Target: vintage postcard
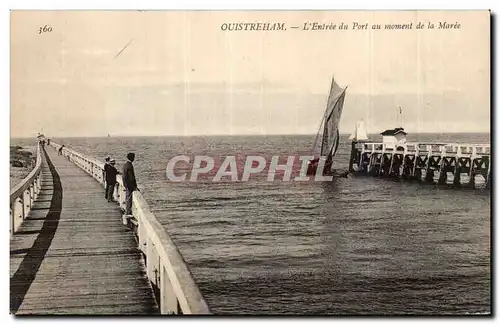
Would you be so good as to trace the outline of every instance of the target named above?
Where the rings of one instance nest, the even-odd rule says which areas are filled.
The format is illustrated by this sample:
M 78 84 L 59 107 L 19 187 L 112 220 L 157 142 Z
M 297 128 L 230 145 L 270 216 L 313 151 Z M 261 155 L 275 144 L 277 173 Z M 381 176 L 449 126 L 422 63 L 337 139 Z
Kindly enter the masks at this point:
M 10 312 L 15 315 L 172 315 L 491 315 L 491 73 L 491 14 L 488 10 L 464 11 L 200 11 L 162 10 L 96 11 L 15 10 L 11 11 L 10 52 Z

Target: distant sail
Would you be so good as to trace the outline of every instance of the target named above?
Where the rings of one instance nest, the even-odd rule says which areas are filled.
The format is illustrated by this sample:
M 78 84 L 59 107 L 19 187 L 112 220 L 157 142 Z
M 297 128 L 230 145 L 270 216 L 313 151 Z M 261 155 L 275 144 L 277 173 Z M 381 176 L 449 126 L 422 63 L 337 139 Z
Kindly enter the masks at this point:
M 350 140 L 359 141 L 368 140 L 368 139 L 366 131 L 364 124 L 364 123 L 362 120 L 358 122 L 357 121 L 354 131 L 349 138 Z

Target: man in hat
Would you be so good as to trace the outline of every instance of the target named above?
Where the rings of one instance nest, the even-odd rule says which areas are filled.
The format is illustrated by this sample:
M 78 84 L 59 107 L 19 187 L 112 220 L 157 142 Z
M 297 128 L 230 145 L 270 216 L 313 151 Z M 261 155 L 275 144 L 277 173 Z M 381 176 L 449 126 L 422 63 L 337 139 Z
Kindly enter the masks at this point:
M 107 172 L 109 167 L 110 157 L 106 157 L 105 159 L 104 170 L 104 179 L 106 179 L 107 179 Z M 106 180 L 105 193 L 105 199 L 108 199 L 108 193 L 107 180 Z
M 110 202 L 114 201 L 113 196 L 115 187 L 117 182 L 116 179 L 117 174 L 119 174 L 118 170 L 115 167 L 115 160 L 111 159 L 107 169 L 106 176 L 106 186 L 107 198 L 108 202 Z
M 135 175 L 134 168 L 132 163 L 135 159 L 135 153 L 128 153 L 127 156 L 128 161 L 124 164 L 123 169 L 122 177 L 124 186 L 126 190 L 125 196 L 126 208 L 124 216 L 128 218 L 132 217 L 132 192 L 138 190 Z

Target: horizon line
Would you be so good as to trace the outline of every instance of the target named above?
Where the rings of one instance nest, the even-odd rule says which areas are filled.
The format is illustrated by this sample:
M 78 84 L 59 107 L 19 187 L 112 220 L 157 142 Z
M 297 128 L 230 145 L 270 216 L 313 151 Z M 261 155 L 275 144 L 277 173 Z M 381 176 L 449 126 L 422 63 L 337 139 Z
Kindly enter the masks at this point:
M 168 134 L 146 135 L 139 135 L 135 134 L 125 135 L 126 134 L 118 135 L 113 135 L 109 138 L 126 137 L 207 137 L 230 136 L 316 136 L 316 133 L 287 133 L 265 134 L 246 134 L 188 134 L 187 135 L 181 134 Z M 434 132 L 424 131 L 422 132 L 408 133 L 411 134 L 490 134 L 491 136 L 491 131 L 475 131 L 453 132 Z M 108 138 L 108 135 L 79 136 L 48 136 L 49 140 L 51 138 Z M 10 139 L 36 139 L 36 136 L 28 136 L 14 137 L 10 136 Z M 366 135 L 375 135 L 379 136 L 381 134 L 377 132 L 378 133 L 369 133 Z M 339 135 L 352 135 L 349 131 L 348 133 L 339 133 Z

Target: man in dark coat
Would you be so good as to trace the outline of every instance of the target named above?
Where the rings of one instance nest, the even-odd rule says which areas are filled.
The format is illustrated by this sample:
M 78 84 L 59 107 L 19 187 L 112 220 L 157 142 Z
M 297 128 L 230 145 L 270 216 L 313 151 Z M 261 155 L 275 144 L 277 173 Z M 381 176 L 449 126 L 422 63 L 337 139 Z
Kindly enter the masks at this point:
M 133 191 L 138 190 L 135 175 L 134 168 L 132 163 L 135 159 L 135 153 L 128 153 L 127 156 L 128 161 L 124 165 L 122 174 L 123 184 L 126 190 L 125 197 L 126 206 L 125 215 L 128 216 L 132 216 L 132 195 Z
M 110 202 L 114 201 L 113 197 L 114 189 L 117 183 L 116 178 L 117 174 L 119 174 L 118 170 L 115 167 L 115 161 L 113 158 L 108 166 L 108 168 L 106 174 L 106 186 L 107 198 L 108 202 Z
M 107 177 L 107 172 L 109 168 L 109 165 L 110 157 L 106 157 L 105 159 L 104 170 L 104 179 L 106 180 L 105 191 L 105 199 L 108 199 L 108 194 Z

